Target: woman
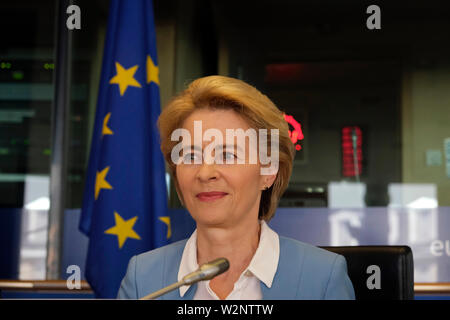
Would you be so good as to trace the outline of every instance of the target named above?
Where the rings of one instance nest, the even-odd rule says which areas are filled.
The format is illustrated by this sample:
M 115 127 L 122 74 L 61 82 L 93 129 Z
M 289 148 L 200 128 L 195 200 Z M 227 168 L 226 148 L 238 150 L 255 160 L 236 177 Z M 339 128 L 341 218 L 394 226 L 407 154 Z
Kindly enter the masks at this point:
M 345 259 L 341 256 L 298 241 L 280 236 L 267 225 L 275 212 L 279 199 L 286 188 L 291 174 L 294 150 L 282 112 L 264 95 L 255 88 L 239 80 L 220 76 L 212 76 L 198 79 L 191 83 L 187 89 L 173 99 L 163 110 L 158 121 L 161 138 L 161 149 L 170 168 L 180 200 L 195 220 L 197 228 L 190 238 L 137 256 L 132 258 L 118 294 L 119 298 L 139 298 L 177 281 L 203 263 L 222 257 L 227 258 L 230 264 L 229 270 L 209 281 L 203 281 L 189 287 L 184 286 L 161 297 L 163 299 L 354 299 L 354 291 L 347 274 Z

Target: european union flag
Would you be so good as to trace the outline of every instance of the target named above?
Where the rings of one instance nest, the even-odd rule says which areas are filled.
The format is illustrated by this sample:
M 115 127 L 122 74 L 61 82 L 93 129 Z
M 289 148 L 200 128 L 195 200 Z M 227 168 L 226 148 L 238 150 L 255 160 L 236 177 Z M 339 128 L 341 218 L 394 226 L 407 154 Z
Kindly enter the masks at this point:
M 152 0 L 111 0 L 95 123 L 84 195 L 80 228 L 89 238 L 89 246 L 85 274 L 89 283 L 99 298 L 115 298 L 129 261 L 132 256 L 167 244 L 171 235 L 170 220 L 167 209 L 167 196 L 164 161 L 159 145 L 159 136 L 156 124 L 160 111 L 159 84 L 156 43 Z

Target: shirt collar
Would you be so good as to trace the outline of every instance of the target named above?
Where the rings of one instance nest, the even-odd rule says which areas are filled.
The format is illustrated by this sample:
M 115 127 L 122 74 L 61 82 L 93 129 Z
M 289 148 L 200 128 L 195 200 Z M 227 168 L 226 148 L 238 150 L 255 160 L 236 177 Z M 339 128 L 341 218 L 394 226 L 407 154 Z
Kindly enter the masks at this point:
M 247 269 L 268 287 L 271 287 L 278 265 L 280 251 L 279 238 L 278 234 L 269 227 L 266 222 L 262 220 L 261 223 L 261 231 L 259 245 Z
M 184 276 L 192 272 L 196 271 L 199 267 L 197 261 L 197 244 L 196 246 L 197 238 L 197 230 L 195 230 L 188 240 L 183 251 L 182 257 L 179 269 L 178 276 L 178 281 L 181 281 Z M 190 287 L 185 285 L 179 288 L 180 296 L 183 297 L 186 292 Z
M 271 287 L 278 265 L 280 251 L 279 238 L 278 234 L 269 227 L 265 221 L 260 220 L 261 230 L 259 242 L 257 249 L 247 269 L 243 272 L 244 274 L 249 271 L 269 288 Z M 187 242 L 183 252 L 178 274 L 178 281 L 181 281 L 185 275 L 198 269 L 197 256 L 197 230 L 195 230 Z M 183 286 L 179 288 L 181 298 L 182 298 L 189 288 L 189 286 Z

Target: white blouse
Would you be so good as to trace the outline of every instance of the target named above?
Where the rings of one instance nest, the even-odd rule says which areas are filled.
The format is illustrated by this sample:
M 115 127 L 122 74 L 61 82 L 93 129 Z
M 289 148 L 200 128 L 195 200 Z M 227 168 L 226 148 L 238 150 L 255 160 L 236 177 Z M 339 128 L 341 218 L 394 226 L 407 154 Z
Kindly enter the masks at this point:
M 239 278 L 235 283 L 232 291 L 226 298 L 226 300 L 262 300 L 262 295 L 260 281 L 270 288 L 277 269 L 280 251 L 279 238 L 278 234 L 269 227 L 265 221 L 261 220 L 261 232 L 258 247 L 248 267 L 242 273 Z M 187 242 L 184 249 L 178 273 L 178 281 L 180 281 L 185 275 L 198 269 L 197 256 L 197 230 L 195 230 Z M 194 296 L 194 300 L 219 300 L 219 298 L 210 287 L 210 280 L 199 282 L 196 292 Z M 190 286 L 183 286 L 178 289 L 182 298 Z

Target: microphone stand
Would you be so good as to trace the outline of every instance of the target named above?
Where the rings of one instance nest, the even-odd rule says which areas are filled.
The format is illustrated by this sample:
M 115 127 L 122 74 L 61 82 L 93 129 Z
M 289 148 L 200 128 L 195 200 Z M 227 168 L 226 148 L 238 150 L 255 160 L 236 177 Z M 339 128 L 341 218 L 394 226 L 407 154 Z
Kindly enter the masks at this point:
M 184 280 L 181 280 L 181 281 L 174 283 L 166 287 L 156 291 L 141 298 L 138 300 L 151 300 L 155 299 L 160 296 L 161 296 L 186 284 Z
M 355 129 L 353 127 L 352 132 L 352 139 L 353 145 L 352 143 L 353 149 L 353 153 L 354 167 L 356 180 L 359 184 L 360 180 L 359 175 L 359 170 L 357 152 L 357 134 Z

